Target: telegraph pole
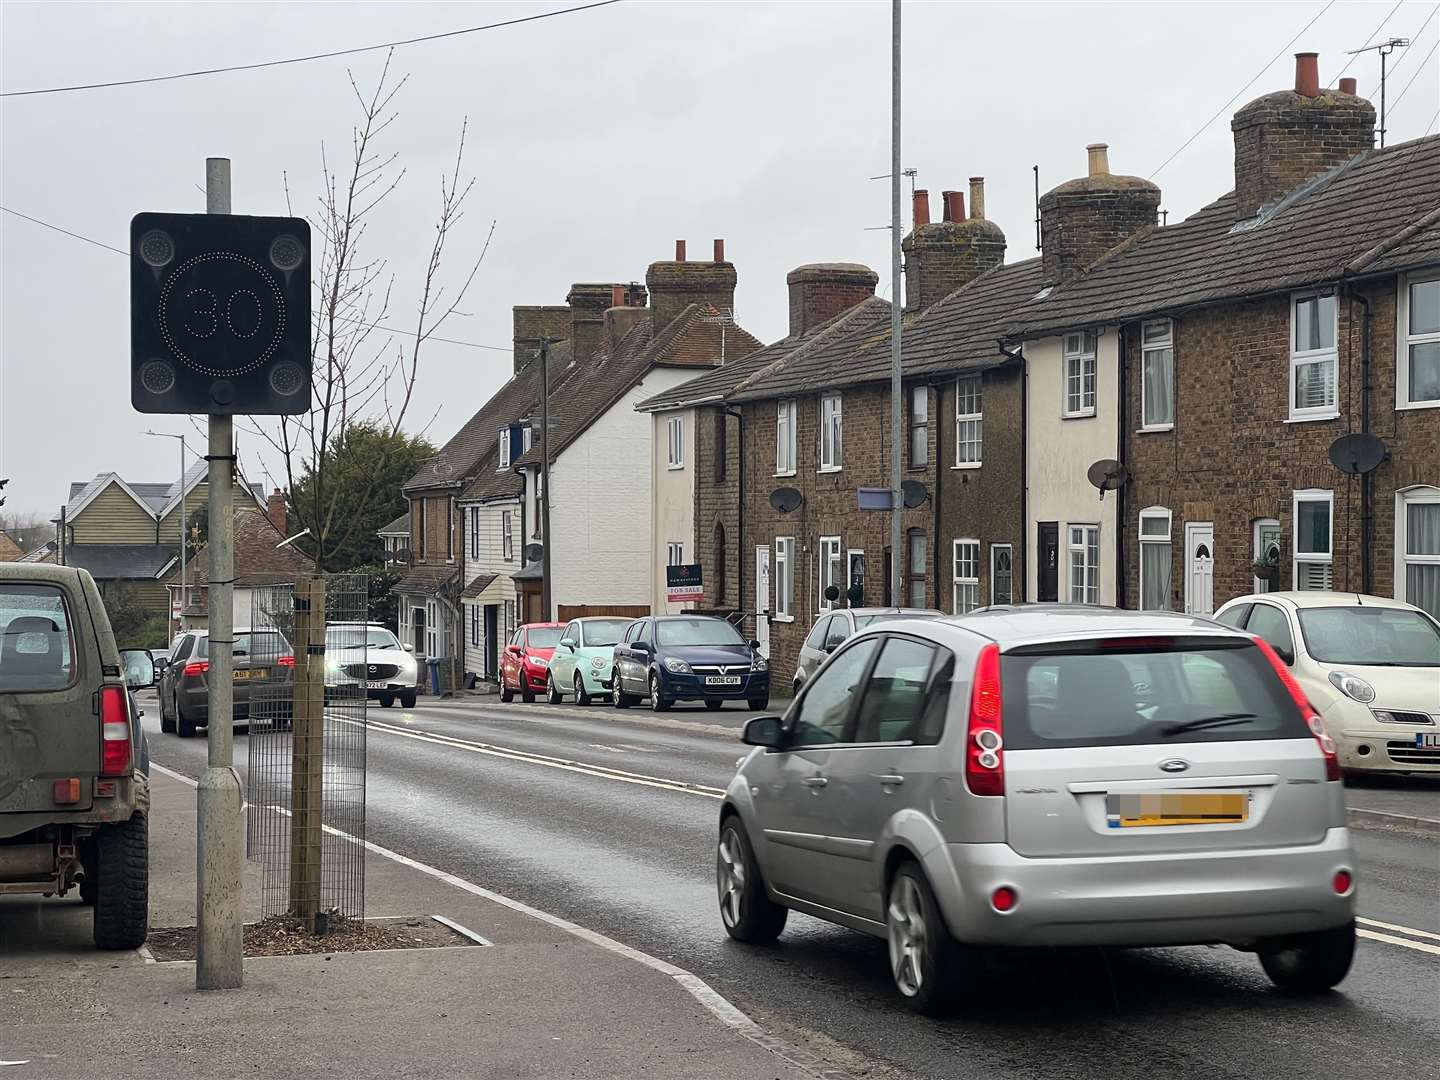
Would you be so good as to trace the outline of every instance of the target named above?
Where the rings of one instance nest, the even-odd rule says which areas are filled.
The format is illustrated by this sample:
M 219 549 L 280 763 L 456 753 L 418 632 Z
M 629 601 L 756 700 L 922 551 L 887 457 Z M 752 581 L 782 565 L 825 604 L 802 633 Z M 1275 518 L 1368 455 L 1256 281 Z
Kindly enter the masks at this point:
M 207 741 L 208 765 L 198 784 L 197 905 L 196 987 L 201 990 L 239 988 L 243 982 L 242 941 L 243 792 L 233 765 L 233 550 L 232 481 L 235 459 L 232 416 L 212 414 L 208 418 L 208 457 L 209 573 L 208 596 L 209 707 Z M 207 214 L 231 214 L 231 179 L 229 158 L 206 159 Z
M 901 137 L 901 0 L 892 0 L 892 79 L 891 264 L 892 276 L 891 299 L 891 521 L 890 526 L 892 600 L 897 607 L 904 606 L 902 594 L 905 554 L 902 550 L 902 473 L 901 450 L 902 429 L 901 276 L 901 202 L 902 194 Z
M 541 516 L 542 550 L 542 592 L 543 620 L 548 621 L 552 618 L 551 543 L 551 530 L 549 501 L 550 483 L 550 458 L 548 441 L 549 421 L 548 398 L 548 363 L 550 352 L 550 343 L 548 338 L 542 338 L 540 350 L 541 412 L 541 502 L 538 508 Z

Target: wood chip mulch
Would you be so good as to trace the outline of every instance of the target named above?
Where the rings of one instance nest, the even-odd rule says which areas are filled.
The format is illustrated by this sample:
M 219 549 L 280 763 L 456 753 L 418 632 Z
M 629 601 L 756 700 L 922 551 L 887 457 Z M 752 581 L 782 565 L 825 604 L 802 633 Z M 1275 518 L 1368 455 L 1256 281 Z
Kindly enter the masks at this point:
M 277 956 L 401 949 L 431 948 L 477 944 L 470 939 L 428 916 L 360 920 L 331 915 L 327 934 L 316 936 L 310 926 L 287 916 L 272 916 L 257 923 L 246 924 L 243 929 L 243 956 Z M 196 927 L 152 928 L 146 942 L 158 962 L 195 960 Z

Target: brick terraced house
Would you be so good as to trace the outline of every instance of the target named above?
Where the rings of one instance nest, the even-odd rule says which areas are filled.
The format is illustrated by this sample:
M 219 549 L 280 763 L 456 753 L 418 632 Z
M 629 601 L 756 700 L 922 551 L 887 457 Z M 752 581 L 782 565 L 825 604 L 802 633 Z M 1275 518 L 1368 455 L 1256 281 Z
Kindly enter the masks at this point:
M 1162 228 L 1138 221 L 1129 242 L 1020 308 L 1007 332 L 1028 358 L 1032 402 L 1062 397 L 1076 373 L 1099 382 L 1092 420 L 1030 416 L 1030 458 L 1047 457 L 1092 509 L 1099 505 L 1083 474 L 1090 455 L 1056 454 L 1044 425 L 1095 424 L 1129 479 L 1103 502 L 1099 600 L 1128 606 L 1208 613 L 1233 596 L 1270 589 L 1326 589 L 1394 595 L 1440 615 L 1440 136 L 1374 150 L 1374 109 L 1343 79 L 1338 90 L 1320 90 L 1315 54 L 1298 54 L 1296 87 L 1253 100 L 1234 116 L 1235 188 L 1181 223 Z M 1383 445 L 1383 460 L 1368 473 L 1344 472 L 1332 463 L 1332 446 L 1352 436 L 1371 436 Z M 1072 566 L 1082 567 L 1066 516 L 1031 502 L 1030 529 L 1060 520 L 1061 600 L 1075 589 Z

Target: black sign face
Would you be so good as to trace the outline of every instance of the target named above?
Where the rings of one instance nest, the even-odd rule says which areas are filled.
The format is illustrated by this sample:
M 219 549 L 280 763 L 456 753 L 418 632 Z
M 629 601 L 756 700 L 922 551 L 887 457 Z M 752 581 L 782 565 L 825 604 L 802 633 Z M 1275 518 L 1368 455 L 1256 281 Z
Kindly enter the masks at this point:
M 309 411 L 311 398 L 311 335 L 310 230 L 304 219 L 228 215 L 140 213 L 131 222 L 132 404 L 141 413 L 292 414 Z
M 701 564 L 683 564 L 666 566 L 666 578 L 667 600 L 678 601 L 701 600 L 704 595 L 702 569 Z

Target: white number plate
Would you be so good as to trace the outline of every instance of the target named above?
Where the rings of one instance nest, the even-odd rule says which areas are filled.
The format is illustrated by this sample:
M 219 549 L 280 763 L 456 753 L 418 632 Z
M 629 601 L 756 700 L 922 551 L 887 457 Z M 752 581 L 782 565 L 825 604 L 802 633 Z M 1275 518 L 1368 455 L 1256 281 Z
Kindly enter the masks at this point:
M 742 681 L 741 676 L 730 676 L 706 676 L 705 683 L 708 686 L 739 686 Z
M 367 683 L 367 688 L 370 689 L 382 690 L 388 688 L 388 683 L 381 681 L 373 681 Z
M 1416 733 L 1415 738 L 1415 744 L 1417 748 L 1436 749 L 1440 749 L 1440 732 L 1431 732 L 1427 733 Z

